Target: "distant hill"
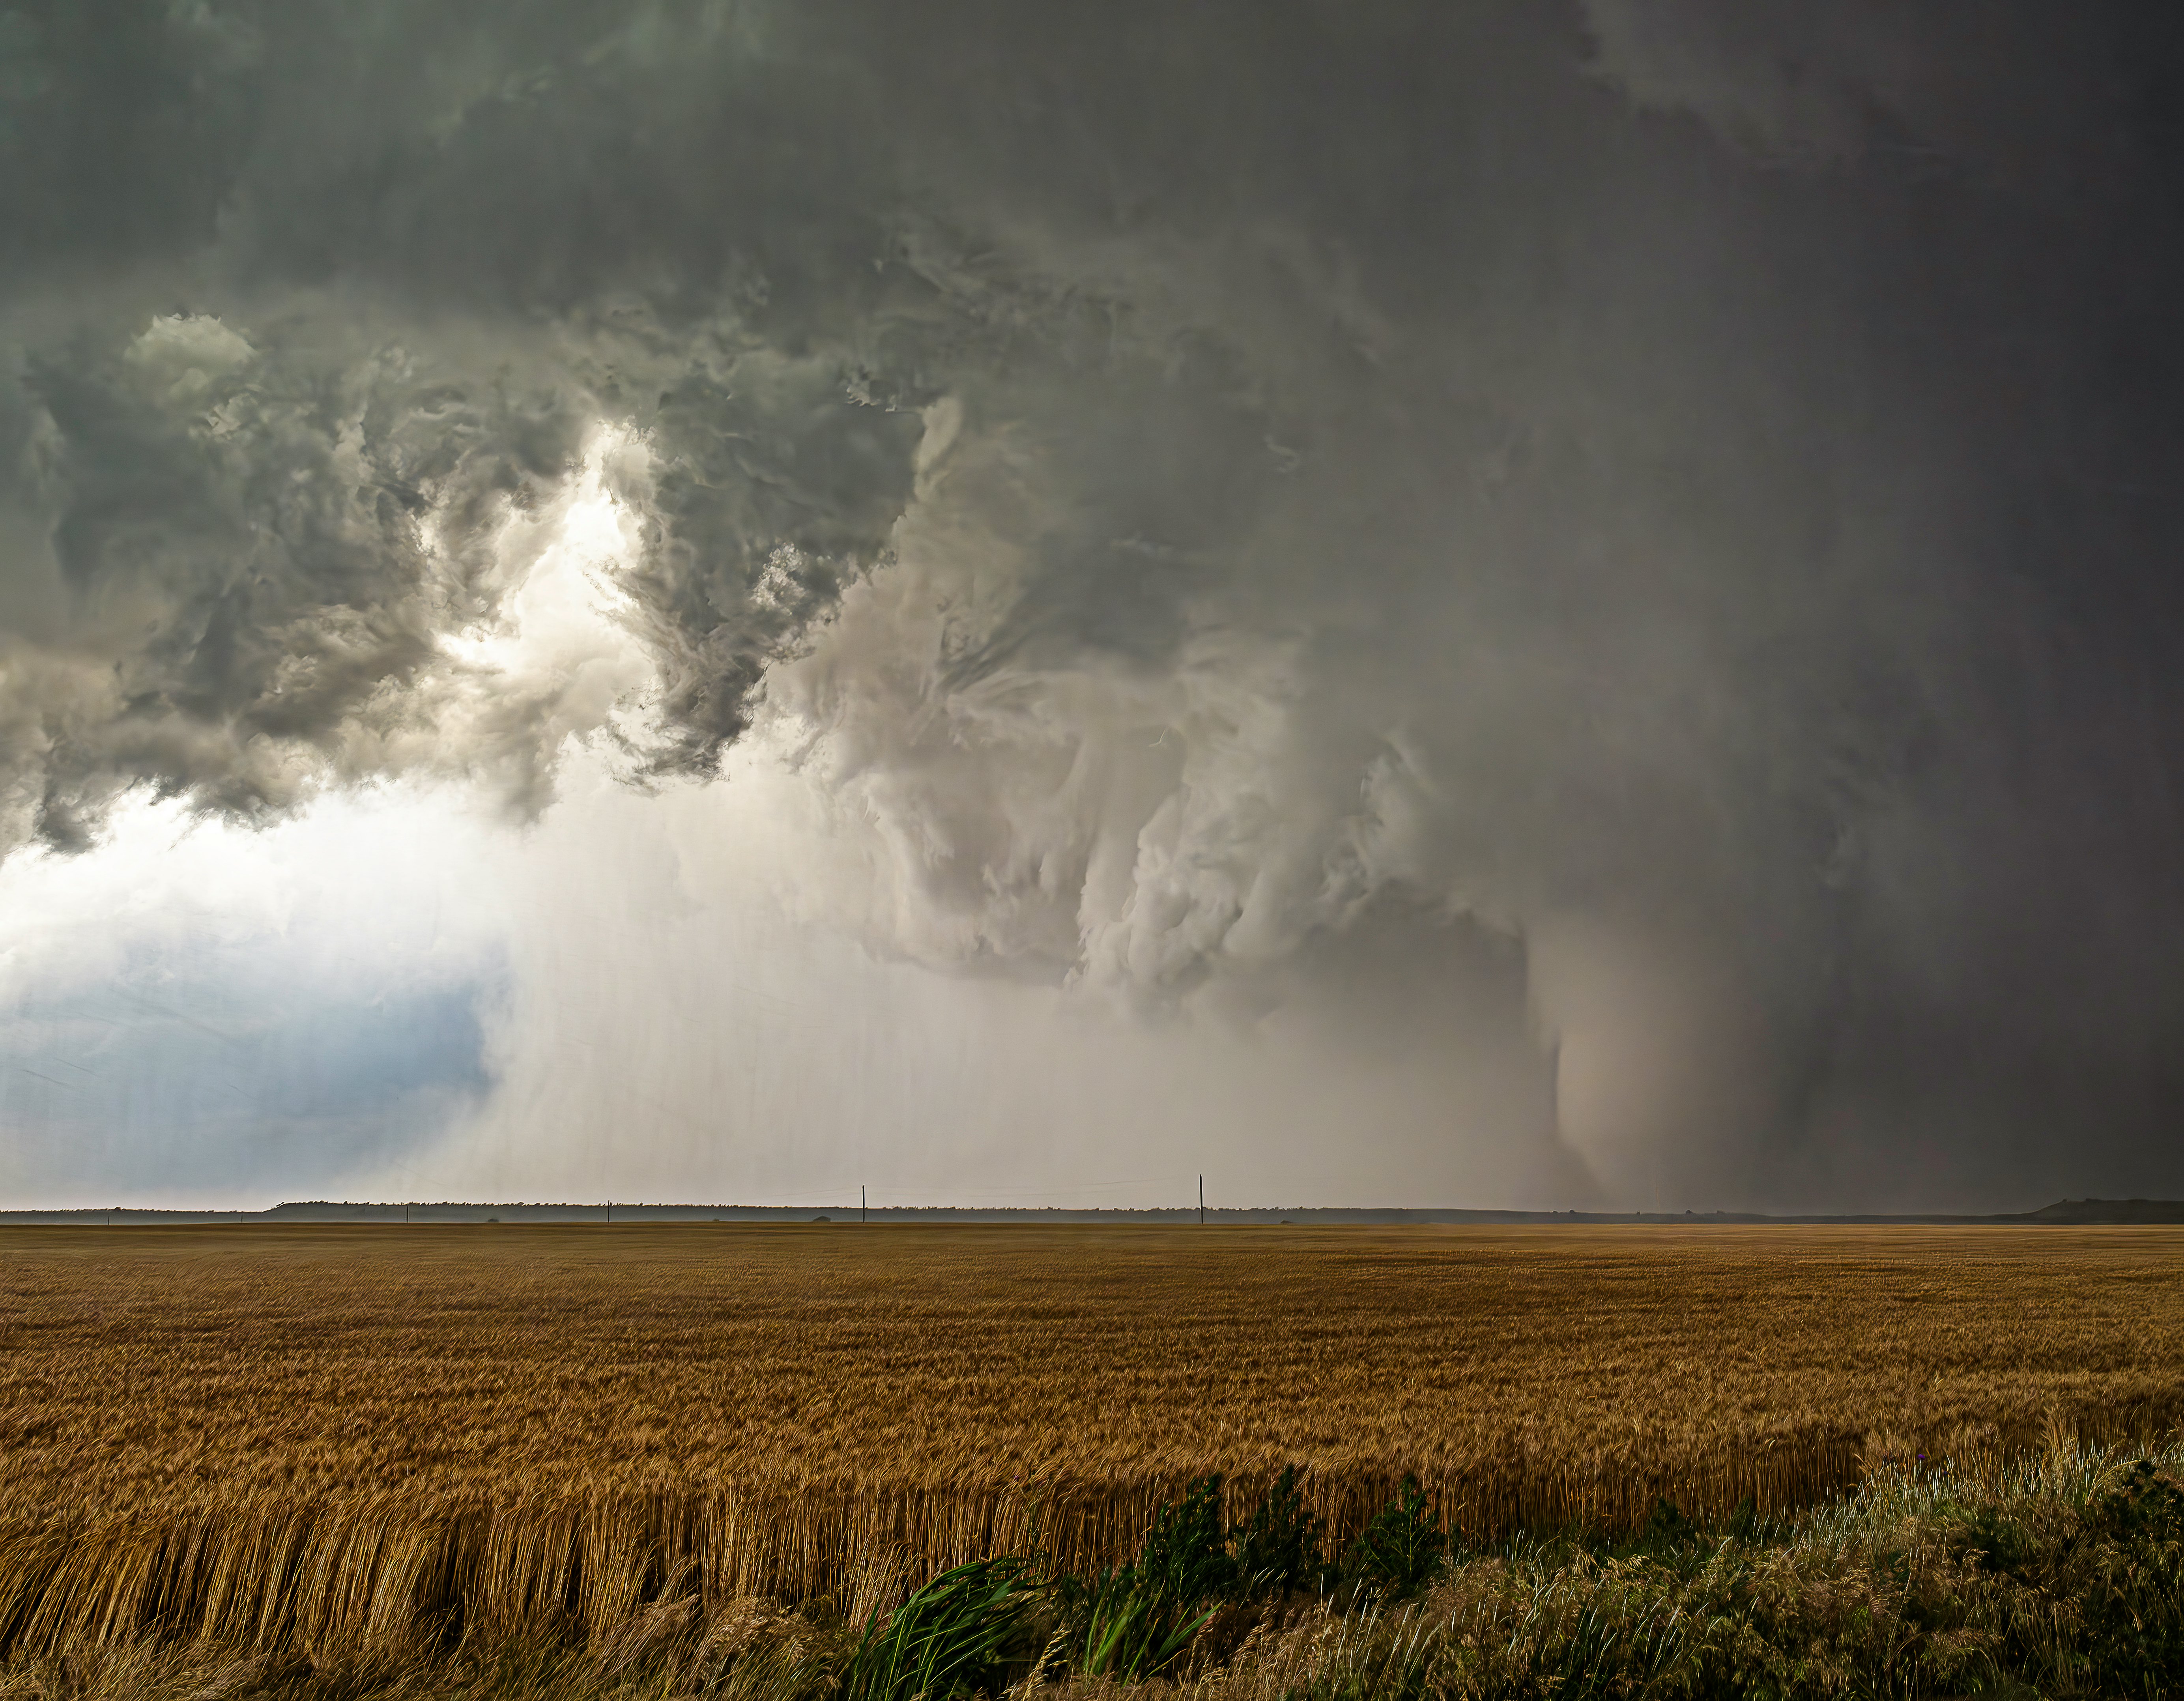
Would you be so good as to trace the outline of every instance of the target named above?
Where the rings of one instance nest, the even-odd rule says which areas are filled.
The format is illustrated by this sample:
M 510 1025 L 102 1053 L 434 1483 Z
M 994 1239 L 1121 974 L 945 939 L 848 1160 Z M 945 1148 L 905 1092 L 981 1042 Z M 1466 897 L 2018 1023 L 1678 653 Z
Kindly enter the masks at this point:
M 2135 1199 L 2119 1201 L 2087 1198 L 2077 1201 L 2065 1200 L 2019 1216 L 1998 1220 L 2079 1224 L 2184 1224 L 2184 1201 Z

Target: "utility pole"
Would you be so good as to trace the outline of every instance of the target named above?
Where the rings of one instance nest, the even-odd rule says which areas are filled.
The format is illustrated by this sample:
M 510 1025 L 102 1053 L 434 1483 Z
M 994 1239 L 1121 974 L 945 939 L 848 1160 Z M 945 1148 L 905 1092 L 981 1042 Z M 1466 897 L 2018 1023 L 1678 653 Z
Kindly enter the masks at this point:
M 1201 1226 L 1205 1224 L 1204 1179 L 1202 1173 L 1199 1177 L 1199 1222 Z
M 868 1221 L 866 1201 L 866 1187 L 861 1184 L 861 1224 Z

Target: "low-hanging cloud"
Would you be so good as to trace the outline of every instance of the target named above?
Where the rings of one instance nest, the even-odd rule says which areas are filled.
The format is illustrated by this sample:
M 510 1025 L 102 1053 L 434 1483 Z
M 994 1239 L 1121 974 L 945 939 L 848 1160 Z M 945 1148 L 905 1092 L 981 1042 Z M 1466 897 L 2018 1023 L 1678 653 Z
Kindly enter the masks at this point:
M 838 845 L 783 901 L 889 956 L 1117 1000 L 1145 1020 L 1247 1028 L 1302 1011 L 1355 1055 L 1444 1044 L 1401 1012 L 1444 1011 L 1550 1079 L 1535 1137 L 1574 1152 L 1604 1200 L 1874 1200 L 2176 1184 L 2153 1135 L 2175 1112 L 2179 931 L 2172 593 L 2176 170 L 2148 103 L 2177 43 L 2133 8 L 1945 8 L 1395 3 L 1061 8 L 566 2 L 461 12 L 409 4 L 139 7 L 96 35 L 58 6 L 7 14 L 0 296 L 0 795 L 7 842 L 83 845 L 132 786 L 250 819 L 377 775 L 469 776 L 535 817 L 571 734 L 610 737 L 639 784 L 712 775 L 739 739 L 813 785 Z M 637 647 L 493 662 L 492 644 L 585 481 L 620 501 L 614 613 Z

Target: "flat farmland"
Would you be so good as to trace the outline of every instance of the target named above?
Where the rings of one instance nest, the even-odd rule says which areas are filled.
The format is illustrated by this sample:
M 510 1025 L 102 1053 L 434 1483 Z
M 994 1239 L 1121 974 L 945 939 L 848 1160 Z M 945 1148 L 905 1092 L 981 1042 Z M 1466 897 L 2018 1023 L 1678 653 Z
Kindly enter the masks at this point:
M 0 1230 L 0 1615 L 42 1637 L 147 1613 L 226 1633 L 253 1625 L 386 1629 L 457 1599 L 470 1616 L 613 1618 L 683 1574 L 709 1598 L 871 1592 L 961 1559 L 1037 1545 L 1072 1567 L 1129 1551 L 1156 1507 L 1211 1470 L 1245 1501 L 1290 1462 L 1339 1536 L 1413 1474 L 1461 1531 L 1641 1521 L 1660 1496 L 1696 1513 L 1789 1509 L 1844 1488 L 1883 1456 L 2009 1452 L 2064 1431 L 2093 1438 L 2158 1436 L 2184 1415 L 2184 1231 L 2170 1229 L 940 1227 L 835 1224 Z

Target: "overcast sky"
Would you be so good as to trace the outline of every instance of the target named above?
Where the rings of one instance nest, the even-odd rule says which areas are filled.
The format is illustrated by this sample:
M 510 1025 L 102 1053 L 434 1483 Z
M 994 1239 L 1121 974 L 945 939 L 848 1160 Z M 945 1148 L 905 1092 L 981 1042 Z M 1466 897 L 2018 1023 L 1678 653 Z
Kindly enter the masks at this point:
M 2184 24 L 2140 0 L 30 0 L 0 13 L 0 1199 L 8 1205 L 382 1197 L 1072 1203 L 1212 1202 L 1972 1209 L 2184 1190 Z

